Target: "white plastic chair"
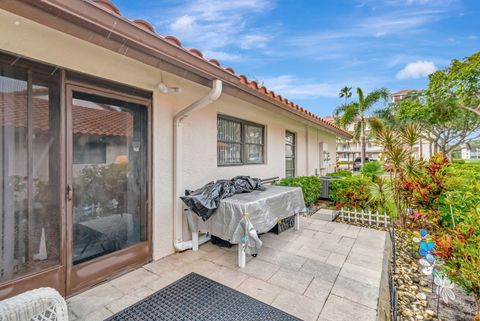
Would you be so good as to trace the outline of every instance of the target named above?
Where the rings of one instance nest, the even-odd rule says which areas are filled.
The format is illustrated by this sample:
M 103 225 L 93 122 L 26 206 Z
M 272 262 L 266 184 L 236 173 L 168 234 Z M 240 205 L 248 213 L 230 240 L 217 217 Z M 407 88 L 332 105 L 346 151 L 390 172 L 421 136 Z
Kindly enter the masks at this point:
M 0 321 L 68 321 L 68 314 L 67 305 L 64 299 L 55 289 L 49 288 L 38 288 L 18 295 L 0 302 Z

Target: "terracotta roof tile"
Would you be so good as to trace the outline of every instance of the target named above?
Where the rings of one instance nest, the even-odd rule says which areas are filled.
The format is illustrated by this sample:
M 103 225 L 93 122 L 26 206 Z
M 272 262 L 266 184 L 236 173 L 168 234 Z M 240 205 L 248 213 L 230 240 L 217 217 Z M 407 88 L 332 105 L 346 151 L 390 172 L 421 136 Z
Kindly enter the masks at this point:
M 132 22 L 133 22 L 137 25 L 144 29 L 153 33 L 155 33 L 155 30 L 153 26 L 148 22 L 144 20 L 140 19 L 132 20 Z
M 395 96 L 402 95 L 415 92 L 418 90 L 407 89 L 403 89 L 405 90 L 401 90 L 390 95 Z
M 72 106 L 73 120 L 73 128 L 74 134 L 82 134 L 106 136 L 124 136 L 131 137 L 133 134 L 133 116 L 127 112 L 122 112 L 100 109 L 87 108 L 74 105 Z M 27 95 L 11 93 L 9 94 L 0 94 L 0 123 L 2 126 L 27 127 Z M 33 106 L 32 113 L 33 131 L 45 131 L 49 130 L 49 115 L 50 109 L 47 99 L 37 97 L 32 100 Z
M 108 0 L 94 0 L 95 3 L 101 7 L 106 10 L 114 13 L 118 15 L 122 15 L 121 14 L 120 10 L 110 1 Z
M 313 120 L 319 123 L 324 124 L 350 136 L 348 132 L 342 129 L 338 126 L 325 120 L 318 116 L 295 104 L 290 102 L 274 92 L 269 90 L 263 86 L 259 86 L 256 81 L 249 81 L 247 77 L 243 75 L 237 75 L 233 69 L 229 67 L 222 67 L 219 61 L 215 59 L 208 59 L 204 58 L 202 52 L 199 50 L 194 48 L 188 49 L 182 47 L 181 41 L 177 38 L 173 36 L 162 36 L 155 34 L 170 43 L 183 49 L 199 59 L 206 61 L 234 75 L 239 79 L 239 83 L 244 85 L 284 104 L 292 109 L 300 111 Z M 98 6 L 114 14 L 121 15 L 120 11 L 110 0 L 86 0 L 94 3 Z M 156 32 L 150 23 L 144 20 L 137 19 L 132 21 L 136 26 L 148 32 Z

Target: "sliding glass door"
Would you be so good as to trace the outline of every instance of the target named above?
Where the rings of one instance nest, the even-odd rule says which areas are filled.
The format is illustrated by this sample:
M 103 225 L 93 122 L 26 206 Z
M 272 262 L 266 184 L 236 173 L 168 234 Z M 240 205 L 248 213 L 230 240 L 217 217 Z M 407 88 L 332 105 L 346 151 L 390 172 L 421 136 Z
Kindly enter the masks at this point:
M 94 285 L 123 271 L 143 264 L 151 260 L 150 177 L 151 93 L 63 70 L 59 68 L 0 53 L 0 300 L 34 288 L 49 286 L 68 296 Z
M 14 60 L 0 59 L 0 297 L 32 287 L 49 285 L 63 291 L 64 270 L 62 263 L 63 226 L 64 222 L 62 212 L 63 199 L 62 186 L 62 143 L 61 139 L 62 121 L 60 86 L 60 71 L 53 68 L 41 68 L 33 65 L 21 64 Z
M 67 155 L 69 167 L 67 171 L 68 207 L 71 239 L 69 255 L 67 288 L 69 293 L 94 283 L 117 270 L 148 260 L 150 256 L 150 247 L 148 241 L 148 191 L 147 187 L 149 146 L 148 141 L 149 130 L 148 121 L 148 102 L 94 89 L 73 85 L 67 87 L 67 138 L 69 147 Z

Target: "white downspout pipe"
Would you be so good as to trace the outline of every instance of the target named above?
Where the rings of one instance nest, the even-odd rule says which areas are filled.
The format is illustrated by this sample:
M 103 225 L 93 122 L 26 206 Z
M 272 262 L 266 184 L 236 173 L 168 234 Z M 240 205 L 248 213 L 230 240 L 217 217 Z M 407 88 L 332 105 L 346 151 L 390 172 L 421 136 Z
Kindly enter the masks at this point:
M 310 165 L 309 159 L 309 155 L 310 141 L 309 130 L 309 126 L 307 125 L 305 126 L 306 130 L 306 175 L 308 176 L 310 175 L 309 170 L 309 163 Z
M 215 79 L 212 83 L 212 87 L 208 94 L 192 103 L 177 113 L 173 119 L 173 202 L 174 247 L 178 251 L 183 251 L 192 248 L 192 241 L 183 241 L 182 231 L 183 227 L 183 212 L 178 211 L 182 208 L 182 203 L 179 197 L 183 194 L 182 185 L 183 179 L 182 175 L 183 171 L 182 164 L 182 148 L 183 144 L 182 129 L 183 120 L 192 113 L 206 107 L 219 98 L 222 92 L 222 81 Z M 199 239 L 199 243 L 201 244 L 209 240 L 209 236 L 204 236 Z

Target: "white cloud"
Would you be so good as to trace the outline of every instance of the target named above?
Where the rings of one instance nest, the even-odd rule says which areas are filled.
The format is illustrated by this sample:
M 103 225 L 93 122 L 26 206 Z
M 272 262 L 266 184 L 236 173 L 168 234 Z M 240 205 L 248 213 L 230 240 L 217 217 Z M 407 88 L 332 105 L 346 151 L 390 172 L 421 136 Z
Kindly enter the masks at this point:
M 242 55 L 234 53 L 222 51 L 220 50 L 205 50 L 204 49 L 203 54 L 205 58 L 213 58 L 222 61 L 226 61 L 230 62 L 239 61 L 243 59 L 244 58 Z
M 192 0 L 194 1 L 183 2 L 179 5 L 175 7 L 169 15 L 175 17 L 166 22 L 167 27 L 171 33 L 179 37 L 183 43 L 189 46 L 197 47 L 201 50 L 218 51 L 222 49 L 226 55 L 228 46 L 244 49 L 261 48 L 265 47 L 271 37 L 256 32 L 250 28 L 250 21 L 257 15 L 262 14 L 273 8 L 273 0 L 245 0 L 239 1 L 217 0 Z M 229 60 L 238 59 L 238 55 L 230 53 Z
M 321 98 L 338 98 L 340 89 L 347 84 L 354 84 L 355 87 L 361 87 L 366 93 L 377 87 L 378 83 L 384 84 L 389 79 L 376 75 L 373 77 L 366 77 L 359 75 L 343 76 L 337 79 L 331 79 L 327 82 L 320 81 L 316 79 L 301 77 L 290 74 L 284 74 L 286 75 L 260 77 L 257 81 L 260 84 L 290 100 L 313 100 Z
M 248 34 L 244 36 L 243 36 L 239 45 L 242 49 L 263 48 L 265 48 L 270 38 L 264 35 L 256 34 Z
M 441 10 L 424 10 L 422 11 L 418 11 L 414 13 L 411 12 L 407 13 L 400 13 L 380 15 L 364 19 L 364 20 L 360 22 L 356 28 L 357 32 L 365 36 L 373 35 L 377 37 L 394 34 L 398 35 L 406 32 L 410 32 L 418 30 L 421 27 L 435 21 L 439 20 L 442 12 Z
M 376 6 L 382 5 L 397 6 L 395 7 L 407 5 L 412 6 L 422 6 L 426 5 L 433 6 L 446 6 L 452 4 L 458 0 L 359 0 L 359 7 L 362 7 L 368 5 L 372 7 L 372 8 L 376 8 Z
M 321 97 L 338 97 L 338 92 L 340 87 L 336 84 L 332 84 L 314 81 L 306 79 L 300 79 L 293 75 L 282 75 L 275 77 L 265 77 L 259 80 L 269 89 L 289 99 L 313 99 Z
M 418 61 L 412 62 L 407 64 L 404 68 L 397 73 L 396 79 L 400 80 L 404 80 L 410 78 L 418 78 L 425 77 L 437 70 L 437 68 L 432 61 Z
M 179 16 L 176 20 L 171 23 L 170 27 L 172 31 L 185 32 L 191 32 L 195 29 L 196 25 L 195 21 L 196 19 L 195 17 L 188 15 Z

